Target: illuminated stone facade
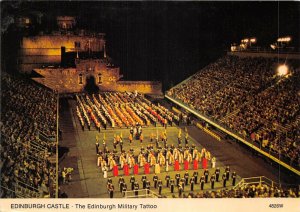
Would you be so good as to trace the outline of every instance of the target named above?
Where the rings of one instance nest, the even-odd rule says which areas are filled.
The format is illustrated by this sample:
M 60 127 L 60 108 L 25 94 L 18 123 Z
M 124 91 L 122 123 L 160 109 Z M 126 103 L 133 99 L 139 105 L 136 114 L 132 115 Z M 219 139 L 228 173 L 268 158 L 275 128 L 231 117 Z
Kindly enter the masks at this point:
M 71 33 L 67 34 L 63 34 L 60 32 L 56 32 L 50 35 L 42 35 L 27 37 L 23 37 L 19 51 L 18 62 L 20 72 L 30 73 L 33 69 L 38 68 L 49 65 L 59 65 L 61 61 L 61 47 L 65 47 L 66 52 L 75 52 L 73 51 L 84 52 L 88 51 L 95 52 L 103 52 L 105 47 L 105 41 L 103 33 L 93 34 L 88 34 L 82 31 L 78 34 Z
M 35 69 L 36 72 L 43 76 L 43 78 L 34 78 L 35 81 L 39 82 L 52 89 L 57 90 L 61 93 L 70 93 L 83 92 L 88 80 L 92 78 L 96 86 L 102 91 L 107 91 L 132 92 L 137 91 L 141 93 L 149 94 L 153 94 L 162 95 L 162 87 L 161 82 L 153 81 L 120 81 L 121 77 L 119 68 L 110 66 L 105 59 L 89 59 L 87 60 L 76 60 L 76 68 L 53 68 Z
M 69 30 L 76 26 L 76 21 L 75 17 L 69 16 L 58 16 L 57 19 L 57 25 L 58 25 L 60 29 L 67 30 Z
M 18 57 L 18 67 L 21 72 L 26 73 L 31 73 L 32 69 L 43 77 L 34 78 L 34 80 L 52 89 L 57 90 L 61 93 L 66 93 L 83 92 L 86 86 L 92 84 L 97 87 L 102 91 L 125 91 L 132 92 L 137 91 L 141 93 L 154 94 L 162 95 L 162 86 L 160 82 L 144 81 L 121 81 L 122 76 L 119 67 L 114 66 L 111 59 L 106 55 L 104 33 L 93 33 L 82 30 L 75 30 L 76 22 L 75 17 L 61 16 L 57 18 L 57 23 L 59 30 L 50 34 L 41 34 L 33 36 L 24 36 L 21 42 Z M 90 58 L 94 53 L 98 53 L 98 59 L 84 59 L 80 58 L 80 53 L 84 54 Z M 76 55 L 76 58 L 73 57 L 71 66 L 67 61 L 72 55 Z

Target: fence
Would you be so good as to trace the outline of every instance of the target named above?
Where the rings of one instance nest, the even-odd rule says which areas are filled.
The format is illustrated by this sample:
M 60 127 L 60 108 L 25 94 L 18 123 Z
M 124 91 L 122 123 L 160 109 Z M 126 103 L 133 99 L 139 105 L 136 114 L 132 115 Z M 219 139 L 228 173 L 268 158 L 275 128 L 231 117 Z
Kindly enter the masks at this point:
M 234 189 L 243 188 L 250 185 L 263 185 L 261 184 L 267 185 L 271 187 L 277 186 L 275 187 L 281 187 L 281 185 L 277 183 L 274 182 L 268 178 L 264 176 L 258 176 L 260 177 L 243 178 L 234 188 Z
M 125 198 L 158 198 L 161 196 L 157 194 L 149 189 L 140 189 L 142 190 L 132 191 L 126 191 L 124 197 Z M 136 196 L 135 192 L 139 192 L 138 193 Z
M 46 133 L 42 132 L 44 131 L 38 130 L 39 134 L 38 133 L 39 139 L 41 139 L 43 141 L 56 141 L 56 137 L 52 135 L 46 135 Z

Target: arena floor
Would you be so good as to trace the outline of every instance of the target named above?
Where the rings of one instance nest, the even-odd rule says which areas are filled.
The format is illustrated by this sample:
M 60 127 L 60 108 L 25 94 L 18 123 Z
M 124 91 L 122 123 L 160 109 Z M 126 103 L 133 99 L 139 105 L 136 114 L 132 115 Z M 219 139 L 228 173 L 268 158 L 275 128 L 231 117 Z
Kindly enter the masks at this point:
M 123 134 L 124 148 L 126 150 L 130 149 L 128 139 L 129 129 L 112 129 L 102 130 L 100 134 L 94 129 L 82 131 L 78 120 L 74 115 L 75 101 L 70 99 L 61 101 L 60 122 L 60 128 L 62 131 L 62 139 L 60 142 L 60 147 L 65 147 L 69 150 L 60 161 L 60 170 L 64 167 L 73 167 L 72 180 L 69 184 L 60 185 L 61 191 L 66 193 L 69 198 L 109 198 L 106 187 L 107 179 L 103 179 L 103 175 L 96 163 L 97 159 L 95 148 L 95 140 L 97 133 L 102 140 L 105 131 L 106 142 L 110 150 L 113 149 L 112 142 L 114 134 Z M 248 177 L 265 176 L 276 182 L 279 182 L 279 176 L 282 183 L 293 184 L 300 183 L 298 179 L 288 173 L 281 171 L 276 167 L 271 165 L 267 162 L 239 144 L 232 141 L 224 140 L 218 141 L 205 133 L 194 126 L 187 127 L 191 140 L 188 145 L 195 144 L 199 149 L 204 147 L 210 151 L 212 156 L 217 158 L 217 167 L 221 167 L 221 174 L 223 174 L 224 167 L 229 165 L 232 171 L 236 171 L 238 175 L 237 184 L 242 177 Z M 132 146 L 137 152 L 142 146 L 146 147 L 150 142 L 149 136 L 152 132 L 156 134 L 156 127 L 143 128 L 145 140 L 141 146 L 140 141 L 134 141 Z M 168 140 L 168 144 L 174 143 L 177 147 L 177 141 L 178 127 L 167 127 Z M 162 195 L 171 197 L 170 189 L 165 186 L 165 179 L 166 172 L 161 168 L 162 173 L 158 176 L 163 182 L 163 186 Z M 117 185 L 118 177 L 112 177 L 113 183 L 115 187 L 114 197 L 122 197 Z M 140 175 L 135 177 L 141 187 L 141 177 L 143 173 L 143 169 L 139 169 Z M 157 193 L 159 192 L 153 188 L 152 174 L 146 176 L 151 181 L 151 190 Z M 173 167 L 169 167 L 169 173 L 172 179 L 177 172 L 173 171 Z M 128 188 L 130 187 L 129 180 L 130 176 L 125 176 L 124 178 Z M 223 188 L 221 182 L 215 184 L 215 189 Z M 203 190 L 210 190 L 210 183 L 206 183 Z M 198 183 L 194 188 L 194 192 L 200 191 L 200 187 Z M 184 193 L 190 193 L 190 186 L 187 186 Z M 203 175 L 203 169 L 199 169 L 199 175 Z M 177 188 L 175 187 L 174 195 L 178 196 Z M 195 170 L 189 170 L 190 177 Z M 231 184 L 231 179 L 227 184 L 229 189 Z M 160 133 L 163 127 L 157 127 Z M 119 170 L 119 175 L 123 175 L 123 171 Z M 108 172 L 108 177 L 112 176 L 112 172 Z M 181 171 L 181 177 L 185 171 Z M 117 150 L 120 149 L 118 145 Z

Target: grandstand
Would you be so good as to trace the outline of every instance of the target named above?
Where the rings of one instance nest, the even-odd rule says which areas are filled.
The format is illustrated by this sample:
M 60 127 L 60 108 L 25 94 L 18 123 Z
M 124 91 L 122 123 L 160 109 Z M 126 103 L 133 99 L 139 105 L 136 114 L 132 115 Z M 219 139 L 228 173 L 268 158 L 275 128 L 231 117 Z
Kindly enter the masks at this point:
M 56 147 L 56 112 L 57 108 L 56 99 L 56 94 L 52 91 L 37 84 L 32 81 L 2 73 L 1 80 L 1 84 L 2 88 L 1 97 L 2 102 L 1 107 L 1 166 L 1 197 L 11 198 L 20 197 L 26 198 L 35 197 L 55 197 L 56 179 Z M 46 136 L 39 136 L 42 134 Z
M 299 173 L 299 156 L 300 151 L 298 143 L 299 135 L 299 117 L 300 119 L 299 108 L 300 99 L 299 92 L 299 60 L 287 60 L 283 61 L 276 58 L 264 58 L 260 57 L 254 58 L 226 55 L 198 72 L 187 80 L 172 88 L 166 92 L 166 97 L 172 100 L 175 104 L 180 103 L 192 110 L 197 114 L 211 120 L 214 126 L 220 126 L 219 129 L 225 132 L 229 131 L 244 140 L 259 147 L 259 149 L 273 155 L 288 166 L 297 173 Z M 286 76 L 279 76 L 276 71 L 279 64 L 286 64 L 290 69 Z

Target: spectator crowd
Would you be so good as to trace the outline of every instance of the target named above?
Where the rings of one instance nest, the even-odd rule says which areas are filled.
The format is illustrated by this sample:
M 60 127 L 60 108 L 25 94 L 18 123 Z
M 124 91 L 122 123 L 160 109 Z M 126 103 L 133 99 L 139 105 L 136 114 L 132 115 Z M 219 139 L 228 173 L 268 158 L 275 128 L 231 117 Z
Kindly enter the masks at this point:
M 287 160 L 292 165 L 299 166 L 300 162 L 300 147 L 299 143 L 300 139 L 300 82 L 299 62 L 291 60 L 285 61 L 280 61 L 276 58 L 258 58 L 240 57 L 227 55 L 204 68 L 185 81 L 167 91 L 168 95 L 182 102 L 191 108 L 208 117 L 250 141 L 257 143 L 261 147 L 272 153 L 281 155 L 281 159 Z M 279 76 L 276 72 L 278 66 L 284 62 L 289 65 L 289 73 L 285 76 Z
M 56 150 L 55 141 L 48 141 L 39 139 L 39 133 L 42 132 L 46 135 L 51 136 L 56 136 L 56 96 L 54 92 L 40 86 L 30 80 L 7 74 L 2 71 L 1 78 L 1 85 L 2 89 L 1 96 L 1 120 L 0 124 L 1 134 L 1 144 L 0 148 L 1 160 L 1 197 L 7 198 L 22 197 L 40 197 L 53 196 L 53 186 L 56 181 L 55 170 L 55 164 L 52 164 L 48 159 L 55 155 Z
M 272 187 L 265 184 L 260 184 L 262 185 L 248 185 L 242 188 L 234 189 L 221 189 L 212 191 L 208 191 L 193 193 L 184 194 L 182 198 L 280 198 L 299 198 L 300 194 L 298 189 L 285 189 L 276 187 Z

